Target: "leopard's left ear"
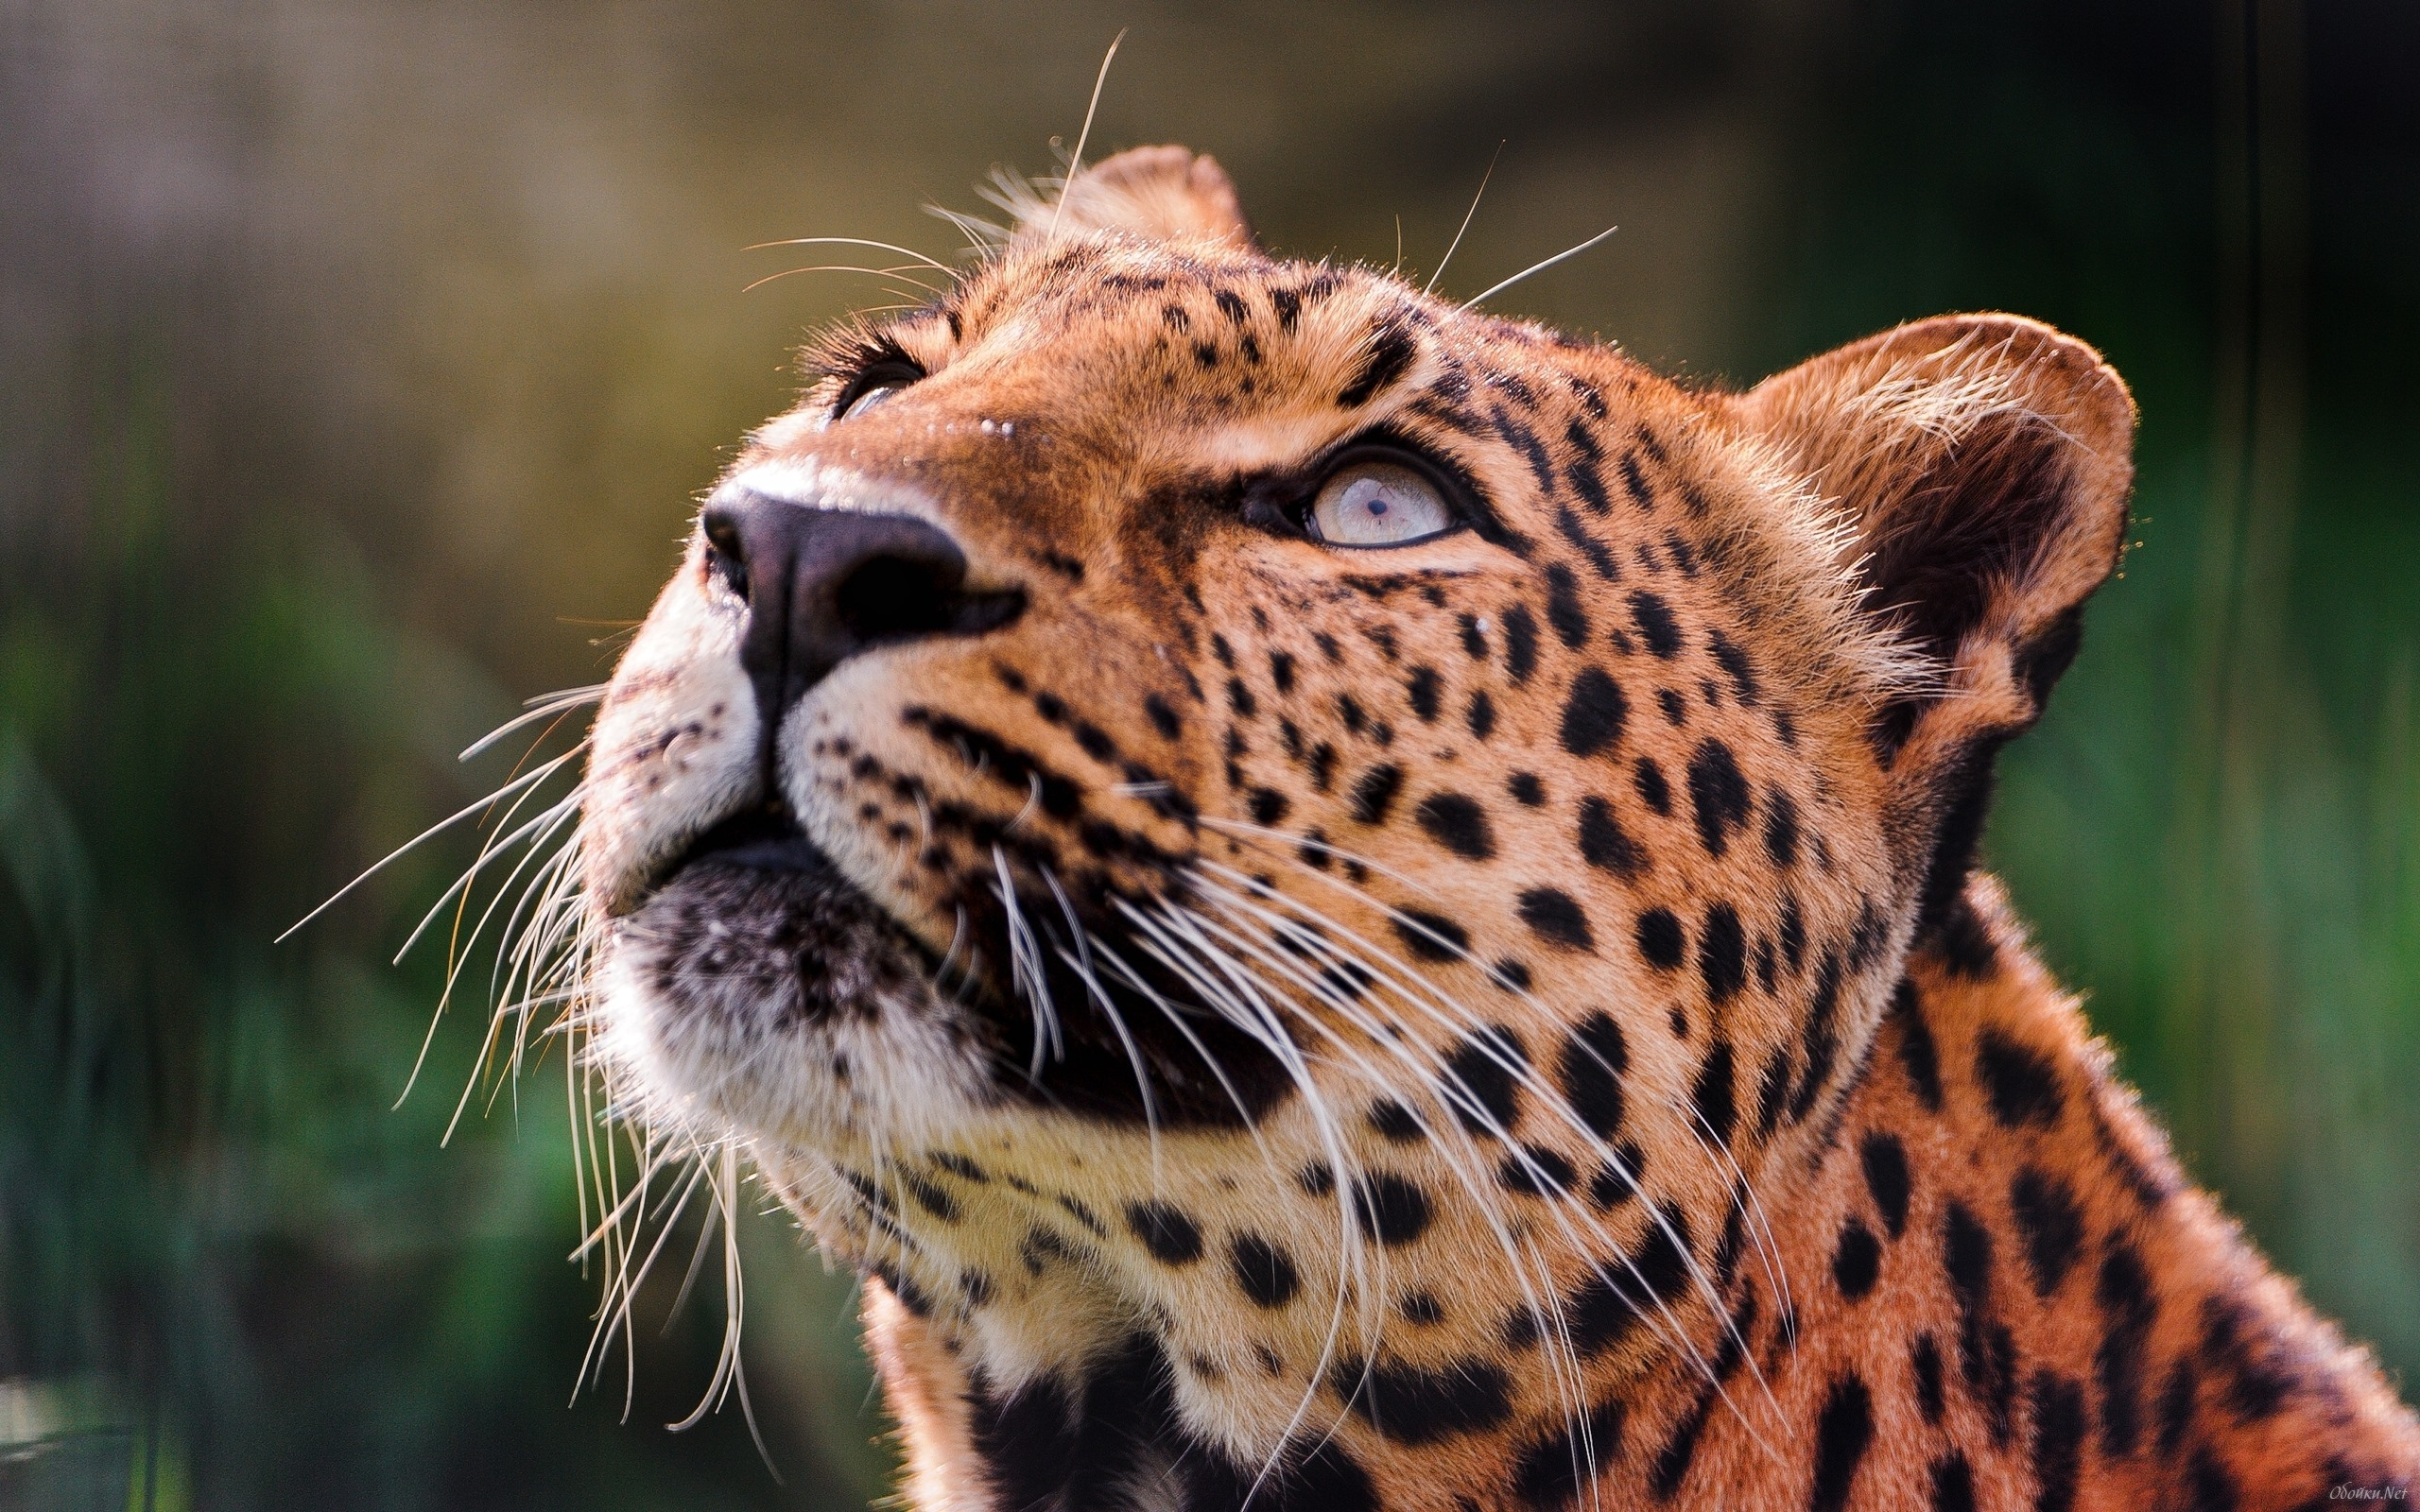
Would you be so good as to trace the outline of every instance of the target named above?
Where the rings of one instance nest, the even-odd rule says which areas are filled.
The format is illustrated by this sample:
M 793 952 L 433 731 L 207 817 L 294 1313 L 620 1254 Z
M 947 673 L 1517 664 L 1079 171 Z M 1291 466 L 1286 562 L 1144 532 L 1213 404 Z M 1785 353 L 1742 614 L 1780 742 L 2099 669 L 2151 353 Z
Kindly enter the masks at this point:
M 2000 745 L 2032 724 L 2080 645 L 2083 603 L 2117 565 L 2123 546 L 2133 472 L 2134 404 L 2121 380 L 2092 348 L 2036 321 L 2005 315 L 1969 315 L 1922 320 L 1837 350 L 1771 378 L 1737 401 L 1735 413 L 1849 518 L 1864 613 L 1924 657 L 1927 676 L 1878 700 L 1868 735 L 1889 775 L 1892 837 L 1919 879 L 1920 928 L 1941 916 L 1961 888 L 1987 810 L 1993 756 Z
M 1202 240 L 1249 247 L 1256 245 L 1232 180 L 1214 158 L 1173 145 L 1132 148 L 1080 170 L 1057 202 L 1042 204 L 1025 216 L 1016 237 L 1021 243 L 1052 234 L 1096 231 L 1118 231 L 1153 240 Z

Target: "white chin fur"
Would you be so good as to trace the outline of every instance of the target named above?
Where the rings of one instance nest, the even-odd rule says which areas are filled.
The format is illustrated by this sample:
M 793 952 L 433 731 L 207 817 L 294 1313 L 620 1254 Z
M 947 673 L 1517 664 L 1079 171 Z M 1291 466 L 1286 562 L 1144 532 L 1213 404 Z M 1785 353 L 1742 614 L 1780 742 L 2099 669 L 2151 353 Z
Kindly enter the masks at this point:
M 602 1033 L 597 1047 L 621 1098 L 644 1123 L 841 1159 L 877 1149 L 952 1142 L 988 1102 L 987 1055 L 961 1007 L 934 994 L 919 970 L 846 995 L 847 1010 L 801 1014 L 796 990 L 742 969 L 711 973 L 677 967 L 668 981 L 665 969 L 673 951 L 650 905 L 609 927 L 595 984 Z

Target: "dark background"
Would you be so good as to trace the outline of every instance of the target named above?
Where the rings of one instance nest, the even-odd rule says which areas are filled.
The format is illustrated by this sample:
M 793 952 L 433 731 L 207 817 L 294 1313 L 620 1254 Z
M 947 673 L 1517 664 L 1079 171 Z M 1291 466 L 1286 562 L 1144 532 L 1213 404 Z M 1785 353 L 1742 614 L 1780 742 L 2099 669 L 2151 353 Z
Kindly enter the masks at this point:
M 2094 609 L 2086 651 L 2040 730 L 2014 749 L 1987 852 L 2186 1158 L 2313 1297 L 2407 1374 L 2420 1366 L 2420 11 L 2407 4 L 1634 3 L 1561 7 L 815 5 L 0 0 L 0 1440 L 62 1437 L 0 1475 L 0 1503 L 260 1508 L 861 1506 L 883 1491 L 890 1450 L 854 1339 L 850 1295 L 773 1215 L 747 1223 L 749 1378 L 778 1486 L 733 1410 L 670 1435 L 708 1379 L 720 1320 L 714 1289 L 668 1326 L 652 1297 L 627 1423 L 619 1374 L 568 1404 L 598 1283 L 564 1260 L 579 1233 L 559 1053 L 438 1144 L 481 1041 L 483 972 L 438 1029 L 421 1084 L 394 1112 L 442 978 L 444 944 L 386 963 L 475 845 L 457 835 L 403 861 L 285 946 L 271 937 L 370 861 L 504 779 L 519 747 L 458 765 L 453 754 L 535 693 L 598 680 L 739 430 L 790 402 L 786 356 L 810 323 L 890 299 L 881 280 L 819 272 L 742 287 L 812 256 L 749 244 L 804 234 L 862 234 L 951 257 L 958 236 L 922 204 L 980 209 L 969 189 L 997 161 L 1046 172 L 1078 126 L 1103 48 L 1128 26 L 1089 152 L 1168 139 L 1218 153 L 1277 249 L 1432 268 L 1501 142 L 1495 180 L 1440 287 L 1465 296 L 1616 221 L 1613 240 L 1496 301 L 1601 335 L 1696 378 L 1740 382 L 1902 318 L 1992 306 L 2040 316 L 2102 347 L 2142 403 L 2136 548 Z

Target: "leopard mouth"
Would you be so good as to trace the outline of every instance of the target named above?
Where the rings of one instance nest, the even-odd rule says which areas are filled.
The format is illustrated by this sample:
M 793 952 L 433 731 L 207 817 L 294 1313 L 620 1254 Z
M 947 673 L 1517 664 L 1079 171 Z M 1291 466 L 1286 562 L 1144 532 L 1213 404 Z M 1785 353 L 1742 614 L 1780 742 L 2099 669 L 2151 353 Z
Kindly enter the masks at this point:
M 802 1031 L 876 1032 L 922 1020 L 916 1035 L 938 1031 L 984 1061 L 994 1091 L 1080 1115 L 1182 1125 L 1250 1120 L 1286 1091 L 1283 1071 L 1253 1036 L 1207 1007 L 1187 1003 L 1184 982 L 1155 975 L 1148 988 L 1080 975 L 1071 952 L 1037 953 L 1023 990 L 999 977 L 1014 948 L 998 896 L 971 891 L 955 899 L 959 931 L 944 957 L 851 878 L 780 803 L 751 807 L 707 828 L 665 866 L 632 910 L 613 922 L 613 949 L 668 1029 L 727 1042 L 732 1057 L 764 1068 L 759 1053 Z M 1055 898 L 1023 898 L 1029 928 L 1056 942 Z M 1153 969 L 1113 920 L 1100 922 L 1099 937 L 1122 958 Z M 1030 1005 L 1029 994 L 1053 1005 L 1046 1017 Z
M 730 816 L 700 834 L 663 869 L 635 908 L 616 923 L 617 944 L 644 961 L 654 995 L 677 1012 L 740 1019 L 768 1029 L 876 1016 L 881 1003 L 922 1001 L 935 967 L 928 950 L 817 846 L 786 807 L 769 804 Z
M 786 805 L 770 804 L 732 815 L 703 832 L 666 868 L 656 885 L 667 885 L 690 866 L 705 863 L 775 872 L 839 875 L 834 863 L 808 836 Z

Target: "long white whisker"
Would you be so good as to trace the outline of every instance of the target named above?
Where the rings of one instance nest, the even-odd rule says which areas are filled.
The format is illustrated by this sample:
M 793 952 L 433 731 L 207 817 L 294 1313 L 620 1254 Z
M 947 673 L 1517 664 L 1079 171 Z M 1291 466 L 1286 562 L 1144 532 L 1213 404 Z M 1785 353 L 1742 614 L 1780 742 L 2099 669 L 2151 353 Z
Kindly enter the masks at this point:
M 1474 309 L 1484 301 L 1536 274 L 1583 252 L 1607 239 L 1618 230 L 1618 226 L 1609 226 L 1604 231 L 1575 246 L 1544 260 L 1503 281 L 1464 302 L 1463 310 Z
M 273 944 L 284 942 L 369 879 L 410 850 L 460 821 L 491 806 L 507 796 L 544 779 L 571 758 L 576 751 L 548 762 L 500 787 L 416 835 L 356 876 L 274 938 Z M 441 898 L 438 907 L 442 908 L 444 899 Z
M 956 277 L 958 270 L 925 254 L 898 245 L 861 238 L 839 236 L 812 236 L 782 239 L 751 245 L 743 249 L 750 251 L 784 246 L 822 245 L 846 245 L 862 247 L 892 252 L 914 259 L 919 264 Z
M 1423 287 L 1423 294 L 1430 293 L 1454 254 L 1470 225 L 1505 145 L 1500 139 L 1494 154 L 1462 220 L 1445 253 Z M 1401 262 L 1400 225 L 1398 220 L 1398 241 L 1397 263 Z
M 533 723 L 601 699 L 610 685 L 601 683 L 569 689 L 526 700 L 525 713 L 506 722 L 475 742 L 458 754 L 457 760 L 467 763 L 510 734 Z
M 1065 174 L 1050 225 L 1045 238 L 1046 242 L 1055 241 L 1060 217 L 1063 214 L 1068 192 L 1072 189 L 1080 171 L 1083 151 L 1087 143 L 1108 72 L 1126 33 L 1122 27 L 1110 45 L 1099 67 L 1082 125 Z

